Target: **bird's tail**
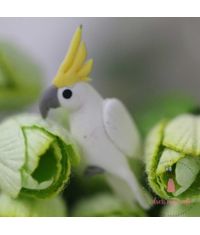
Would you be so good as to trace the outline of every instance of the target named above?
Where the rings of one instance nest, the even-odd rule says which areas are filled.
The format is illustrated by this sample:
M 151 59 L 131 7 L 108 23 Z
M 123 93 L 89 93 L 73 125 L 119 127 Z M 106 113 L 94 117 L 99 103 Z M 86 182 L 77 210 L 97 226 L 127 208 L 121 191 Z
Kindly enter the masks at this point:
M 107 179 L 109 183 L 113 189 L 120 197 L 131 205 L 132 205 L 134 201 L 139 203 L 140 206 L 144 209 L 149 209 L 152 205 L 152 199 L 150 195 L 144 187 L 140 185 L 134 174 L 131 172 L 129 173 L 128 173 L 122 177 L 121 177 L 114 175 L 109 175 L 108 174 Z

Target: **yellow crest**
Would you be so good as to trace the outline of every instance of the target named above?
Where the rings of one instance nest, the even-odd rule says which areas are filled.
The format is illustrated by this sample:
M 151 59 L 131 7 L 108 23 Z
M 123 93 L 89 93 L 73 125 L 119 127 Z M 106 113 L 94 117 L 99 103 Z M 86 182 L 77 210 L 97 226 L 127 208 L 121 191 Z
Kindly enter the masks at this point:
M 92 69 L 93 65 L 93 60 L 91 59 L 87 61 L 86 62 L 87 52 L 86 47 L 84 42 L 83 42 L 81 37 L 82 35 L 82 26 L 79 26 L 74 34 L 67 54 L 58 70 L 57 74 L 53 80 L 53 84 L 58 88 L 60 88 L 66 86 L 70 86 L 78 82 L 83 81 L 90 81 L 89 77 L 88 77 Z

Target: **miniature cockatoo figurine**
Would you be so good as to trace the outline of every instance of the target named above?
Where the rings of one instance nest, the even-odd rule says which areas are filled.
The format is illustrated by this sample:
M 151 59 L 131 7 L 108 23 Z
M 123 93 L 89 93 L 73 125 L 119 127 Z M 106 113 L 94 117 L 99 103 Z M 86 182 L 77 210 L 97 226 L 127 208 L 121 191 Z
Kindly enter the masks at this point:
M 40 112 L 45 119 L 50 108 L 56 108 L 61 106 L 67 110 L 69 115 L 69 123 L 70 131 L 79 146 L 81 151 L 81 155 L 88 166 L 87 171 L 88 174 L 99 173 L 104 172 L 106 178 L 111 187 L 127 201 L 133 204 L 133 200 L 138 202 L 145 209 L 149 208 L 149 204 L 143 190 L 129 166 L 127 158 L 134 156 L 138 152 L 140 144 L 140 137 L 135 124 L 125 107 L 118 99 L 113 98 L 109 99 L 105 99 L 89 84 L 90 80 L 89 75 L 93 65 L 93 59 L 86 61 L 87 53 L 85 44 L 82 40 L 82 27 L 80 26 L 76 31 L 71 42 L 70 48 L 53 81 L 53 85 L 47 90 L 42 99 L 40 105 Z

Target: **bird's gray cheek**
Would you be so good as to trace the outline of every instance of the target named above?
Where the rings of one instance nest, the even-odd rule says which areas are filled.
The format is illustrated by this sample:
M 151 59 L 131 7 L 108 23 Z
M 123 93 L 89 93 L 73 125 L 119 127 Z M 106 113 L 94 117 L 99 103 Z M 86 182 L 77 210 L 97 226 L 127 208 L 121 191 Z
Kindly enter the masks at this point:
M 57 108 L 61 105 L 60 104 L 58 100 L 58 89 L 54 86 L 53 85 L 47 89 L 42 98 L 39 106 L 40 112 L 43 118 L 46 118 L 48 114 L 49 109 L 53 108 Z

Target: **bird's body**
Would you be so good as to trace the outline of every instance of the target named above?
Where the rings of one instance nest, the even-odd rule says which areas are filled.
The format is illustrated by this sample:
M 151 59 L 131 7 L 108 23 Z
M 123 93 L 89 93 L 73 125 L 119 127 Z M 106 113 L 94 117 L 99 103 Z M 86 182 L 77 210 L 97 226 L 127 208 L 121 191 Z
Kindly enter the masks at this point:
M 103 98 L 97 94 L 95 98 L 90 100 L 88 104 L 84 106 L 77 112 L 73 116 L 73 113 L 69 115 L 70 131 L 72 135 L 77 141 L 81 149 L 83 156 L 88 163 L 88 164 L 101 167 L 106 170 L 109 165 L 110 167 L 109 160 L 112 167 L 113 163 L 112 156 L 114 155 L 116 156 L 116 160 L 121 158 L 121 154 L 118 149 L 117 150 L 108 137 L 105 131 L 103 121 Z
M 66 110 L 69 115 L 69 123 L 70 131 L 75 140 L 80 147 L 81 155 L 84 159 L 87 165 L 98 169 L 102 169 L 108 182 L 114 190 L 128 202 L 133 205 L 135 199 L 143 208 L 147 209 L 149 205 L 145 197 L 145 195 L 134 174 L 131 170 L 128 163 L 128 157 L 133 157 L 137 154 L 140 147 L 140 138 L 139 133 L 133 120 L 123 104 L 118 99 L 103 99 L 95 89 L 88 83 L 90 80 L 88 76 L 92 68 L 93 62 L 92 60 L 85 61 L 87 54 L 85 44 L 81 39 L 82 27 L 79 27 L 75 33 L 70 46 L 68 53 L 60 67 L 54 80 L 53 84 L 45 94 L 40 104 L 40 110 L 43 117 L 47 117 L 48 111 L 51 108 L 61 107 Z
M 83 105 L 79 110 L 69 115 L 69 121 L 70 131 L 72 135 L 77 142 L 80 148 L 81 154 L 85 161 L 88 166 L 95 166 L 105 170 L 104 174 L 105 174 L 109 184 L 121 196 L 132 204 L 134 200 L 138 200 L 141 206 L 147 208 L 148 206 L 140 187 L 133 173 L 130 168 L 127 159 L 129 157 L 124 154 L 115 144 L 107 132 L 105 122 L 104 115 L 105 104 L 108 102 L 121 102 L 116 99 L 104 99 L 87 83 L 87 89 L 88 99 L 86 103 L 88 105 Z M 131 144 L 134 145 L 139 141 L 139 134 L 135 140 L 136 141 Z M 138 150 L 133 147 L 133 153 Z M 115 185 L 121 180 L 121 185 Z M 121 136 L 122 139 L 126 138 L 126 136 Z M 134 127 L 130 127 L 130 132 Z M 123 129 L 123 123 L 121 123 L 122 127 Z M 134 125 L 133 121 L 131 125 Z

